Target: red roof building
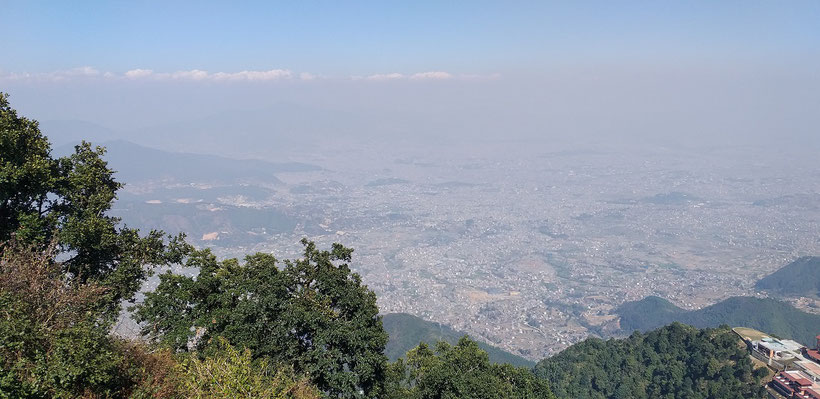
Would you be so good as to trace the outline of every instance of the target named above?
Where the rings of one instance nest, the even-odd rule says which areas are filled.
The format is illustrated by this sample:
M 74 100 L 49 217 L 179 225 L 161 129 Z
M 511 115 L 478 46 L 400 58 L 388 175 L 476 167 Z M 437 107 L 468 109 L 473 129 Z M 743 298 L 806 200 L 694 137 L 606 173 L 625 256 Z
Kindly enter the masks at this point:
M 794 395 L 795 398 L 804 399 L 820 399 L 820 393 L 819 393 L 815 390 L 811 388 L 807 388 L 801 392 Z
M 810 396 L 817 393 L 811 389 L 813 382 L 801 374 L 803 373 L 792 371 L 788 372 L 784 371 L 777 374 L 770 384 L 774 390 L 788 398 L 811 399 L 820 399 L 820 397 L 814 398 L 816 397 Z
M 820 363 L 820 351 L 816 350 L 809 349 L 805 351 L 805 356 L 811 360 L 816 361 L 814 362 Z

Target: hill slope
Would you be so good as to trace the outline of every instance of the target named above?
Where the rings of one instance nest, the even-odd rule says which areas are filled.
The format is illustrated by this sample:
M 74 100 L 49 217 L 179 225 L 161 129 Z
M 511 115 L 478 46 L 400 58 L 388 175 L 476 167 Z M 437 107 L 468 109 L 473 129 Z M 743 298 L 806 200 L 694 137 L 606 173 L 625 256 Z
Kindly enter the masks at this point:
M 756 283 L 755 287 L 760 290 L 765 290 L 771 293 L 783 296 L 795 296 L 820 297 L 820 257 L 801 257 L 773 273 L 763 278 Z
M 404 357 L 407 351 L 415 347 L 421 342 L 425 342 L 433 347 L 437 341 L 442 340 L 455 345 L 464 334 L 438 323 L 427 321 L 412 315 L 403 313 L 395 313 L 383 315 L 383 325 L 389 336 L 389 340 L 385 350 L 385 353 L 391 361 Z M 488 353 L 492 363 L 506 363 L 516 366 L 532 367 L 535 363 L 528 360 L 479 341 L 479 347 Z
M 614 311 L 620 316 L 620 328 L 625 334 L 634 331 L 648 331 L 676 321 L 702 328 L 718 326 L 724 324 L 748 327 L 786 338 L 790 338 L 807 345 L 814 344 L 814 338 L 820 331 L 820 316 L 803 312 L 786 303 L 772 299 L 764 299 L 749 297 L 733 297 L 708 307 L 693 311 L 686 311 L 661 298 L 655 297 L 648 297 L 643 300 L 625 303 Z
M 542 360 L 534 369 L 536 375 L 547 380 L 556 396 L 563 398 L 586 398 L 593 399 L 616 398 L 764 398 L 766 393 L 759 379 L 765 372 L 754 372 L 750 358 L 736 335 L 728 328 L 700 330 L 690 326 L 675 323 L 647 334 L 635 333 L 626 339 L 612 339 L 605 341 L 595 338 L 591 338 L 570 347 L 553 357 Z

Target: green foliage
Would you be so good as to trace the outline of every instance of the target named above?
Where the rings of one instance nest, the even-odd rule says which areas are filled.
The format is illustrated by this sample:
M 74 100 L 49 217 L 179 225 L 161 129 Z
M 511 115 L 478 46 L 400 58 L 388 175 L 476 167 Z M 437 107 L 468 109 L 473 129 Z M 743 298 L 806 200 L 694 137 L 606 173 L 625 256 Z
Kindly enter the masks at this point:
M 386 360 L 383 352 L 387 337 L 378 314 L 375 296 L 348 267 L 352 250 L 335 243 L 331 251 L 319 251 L 312 242 L 304 241 L 304 258 L 285 262 L 281 270 L 273 256 L 262 253 L 246 257 L 244 264 L 233 258 L 219 262 L 209 250 L 194 251 L 186 262 L 187 266 L 200 268 L 199 276 L 192 278 L 167 273 L 160 276 L 160 283 L 155 291 L 147 294 L 144 303 L 137 308 L 135 318 L 144 324 L 143 334 L 155 341 L 179 351 L 187 350 L 190 342 L 205 353 L 212 351 L 217 343 L 212 339 L 222 335 L 232 344 L 250 349 L 256 358 L 268 359 L 274 363 L 292 365 L 296 373 L 307 375 L 316 386 L 333 397 L 378 397 L 382 390 Z
M 186 397 L 202 399 L 215 398 L 251 398 L 270 399 L 287 398 L 302 399 L 319 398 L 319 392 L 304 380 L 297 380 L 291 373 L 280 371 L 271 374 L 271 369 L 266 359 L 253 360 L 250 350 L 239 351 L 228 344 L 227 340 L 220 337 L 217 344 L 218 348 L 217 355 L 200 359 L 195 356 L 190 356 L 181 363 L 181 385 Z
M 756 283 L 755 288 L 762 290 L 766 290 L 772 293 L 784 296 L 797 296 L 820 297 L 820 257 L 801 257 L 773 273 L 763 278 Z
M 447 326 L 432 322 L 404 313 L 384 314 L 382 321 L 389 338 L 385 351 L 389 360 L 394 361 L 403 356 L 411 349 L 423 341 L 429 345 L 434 344 L 440 340 L 454 345 L 465 334 L 458 332 Z M 481 342 L 477 343 L 481 349 L 488 353 L 491 363 L 504 363 L 516 366 L 532 367 L 536 364 L 528 360 L 487 344 Z
M 716 304 L 694 311 L 687 311 L 679 308 L 664 299 L 656 297 L 648 297 L 640 301 L 626 303 L 615 310 L 620 317 L 620 324 L 623 332 L 647 331 L 676 321 L 701 328 L 716 327 L 722 324 L 748 327 L 786 338 L 790 338 L 807 345 L 815 343 L 814 338 L 820 330 L 820 316 L 803 312 L 786 303 L 772 299 L 765 299 L 749 297 L 732 297 Z
M 0 262 L 0 398 L 38 398 L 42 397 L 65 398 L 88 394 L 110 395 L 122 389 L 126 379 L 120 371 L 122 358 L 115 340 L 109 336 L 107 328 L 97 323 L 103 307 L 100 303 L 105 293 L 105 289 L 94 284 L 69 284 L 64 280 L 60 264 L 53 262 L 53 252 L 34 250 L 11 243 L 2 247 L 2 258 Z
M 726 326 L 715 329 L 700 330 L 689 326 L 675 323 L 644 335 L 637 332 L 627 339 L 606 341 L 592 338 L 572 346 L 553 357 L 541 361 L 534 369 L 535 373 L 549 382 L 557 396 L 564 398 L 595 399 L 602 398 L 692 398 L 765 398 L 765 391 L 760 380 L 760 373 L 754 373 L 752 363 L 744 346 L 739 344 L 739 338 Z
M 388 397 L 394 399 L 411 399 L 444 398 L 453 399 L 512 398 L 554 398 L 546 382 L 535 377 L 529 369 L 491 363 L 487 354 L 476 343 L 465 336 L 454 346 L 440 340 L 434 352 L 424 343 L 407 353 L 406 361 L 401 359 L 391 365 L 389 373 Z
M 53 242 L 57 242 L 58 254 L 66 259 L 61 263 L 63 273 L 82 284 L 92 282 L 106 287 L 107 316 L 114 317 L 119 310 L 120 302 L 132 298 L 149 272 L 144 266 L 163 264 L 178 261 L 179 251 L 186 248 L 181 237 L 177 237 L 169 248 L 164 245 L 162 232 L 154 231 L 141 238 L 136 230 L 118 226 L 119 219 L 106 215 L 116 197 L 116 191 L 122 186 L 113 177 L 113 172 L 102 158 L 106 150 L 85 142 L 75 147 L 74 153 L 66 157 L 52 158 L 50 143 L 40 131 L 38 122 L 19 116 L 10 106 L 7 95 L 0 93 L 0 243 L 13 238 L 24 243 L 45 247 Z

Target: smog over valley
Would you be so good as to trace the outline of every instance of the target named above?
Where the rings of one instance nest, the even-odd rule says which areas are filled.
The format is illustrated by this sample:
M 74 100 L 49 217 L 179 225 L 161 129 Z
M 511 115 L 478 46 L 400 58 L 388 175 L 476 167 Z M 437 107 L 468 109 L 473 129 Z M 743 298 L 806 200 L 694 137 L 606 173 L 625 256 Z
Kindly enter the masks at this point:
M 314 368 L 310 360 L 266 346 L 259 326 L 246 335 L 237 317 L 242 306 L 197 313 L 212 300 L 172 291 L 199 284 L 211 253 L 221 262 L 214 279 L 254 275 L 234 300 L 264 302 L 265 276 L 250 253 L 272 254 L 282 275 L 310 263 L 349 264 L 358 297 L 375 299 L 372 318 L 391 340 L 368 339 L 389 361 L 424 356 L 423 339 L 444 359 L 448 352 L 432 342 L 441 338 L 462 349 L 469 335 L 495 362 L 527 367 L 526 377 L 546 381 L 540 397 L 763 397 L 791 398 L 820 392 L 820 365 L 813 371 L 815 337 L 820 331 L 820 15 L 817 2 L 526 2 L 518 5 L 502 2 L 355 2 L 13 3 L 0 7 L 2 111 L 3 185 L 3 267 L 16 264 L 16 243 L 46 245 L 53 231 L 54 262 L 64 262 L 67 287 L 86 277 L 81 265 L 107 246 L 106 235 L 70 226 L 87 211 L 47 216 L 89 201 L 109 201 L 96 212 L 122 228 L 137 228 L 141 237 L 158 229 L 165 254 L 139 258 L 166 274 L 139 275 L 123 289 L 110 287 L 129 250 L 112 256 L 99 280 L 112 297 L 98 318 L 115 339 L 141 341 L 179 353 L 221 345 L 244 347 L 277 366 L 292 364 L 294 397 L 424 397 L 424 381 L 410 369 L 398 385 L 412 396 L 387 395 L 355 361 Z M 718 373 L 694 377 L 670 390 L 648 388 L 637 396 L 631 383 L 619 382 L 586 396 L 590 385 L 567 369 L 589 367 L 585 354 L 617 350 L 605 345 L 650 345 L 657 335 L 690 334 L 685 342 L 723 342 L 733 367 L 749 367 L 738 386 L 723 384 L 732 394 L 691 395 L 716 380 Z M 45 156 L 61 159 L 51 171 L 72 170 L 27 211 L 15 202 L 34 184 L 15 175 L 36 162 L 15 164 L 13 139 L 31 130 L 16 115 L 38 121 L 36 127 L 48 140 Z M 84 168 L 83 141 L 106 148 L 100 155 L 122 186 L 113 194 L 94 194 L 90 187 L 113 187 L 100 174 L 72 198 Z M 298 325 L 280 329 L 310 347 L 331 348 L 336 341 L 300 332 Z M 71 397 L 89 384 L 55 388 L 39 397 Z M 357 378 L 347 386 L 330 374 L 335 367 Z M 179 234 L 190 244 L 179 256 L 170 237 Z M 241 320 L 273 320 L 285 313 L 268 311 Z M 0 384 L 0 398 L 14 397 L 20 386 Z M 334 298 L 327 320 L 347 317 Z M 746 342 L 749 353 L 734 354 L 733 342 Z M 333 251 L 310 257 L 312 246 Z M 329 338 L 346 333 L 347 325 L 333 329 Z M 287 292 L 312 289 L 310 280 Z M 174 312 L 197 315 L 178 322 Z M 7 289 L 0 272 L 0 300 Z M 42 205 L 66 196 L 61 206 Z M 454 397 L 486 397 L 464 391 Z
M 759 295 L 754 282 L 798 257 L 820 253 L 820 169 L 815 147 L 799 147 L 792 137 L 756 137 L 742 142 L 741 134 L 721 144 L 695 133 L 642 139 L 615 131 L 632 129 L 632 122 L 619 121 L 610 134 L 572 137 L 553 136 L 546 121 L 544 137 L 502 137 L 465 132 L 435 137 L 378 136 L 378 130 L 363 138 L 352 133 L 335 138 L 333 124 L 311 133 L 318 138 L 294 144 L 294 151 L 276 145 L 278 132 L 261 128 L 241 145 L 231 133 L 203 129 L 203 139 L 189 132 L 191 147 L 212 155 L 191 155 L 182 143 L 177 150 L 163 151 L 130 142 L 137 135 L 103 136 L 98 142 L 108 149 L 107 159 L 126 184 L 111 212 L 127 224 L 145 230 L 156 228 L 172 233 L 185 232 L 196 246 L 211 247 L 219 256 L 242 257 L 244 253 L 264 251 L 283 258 L 298 255 L 302 236 L 326 245 L 339 241 L 356 249 L 353 268 L 377 295 L 381 312 L 403 312 L 450 325 L 477 338 L 537 361 L 591 335 L 607 337 L 619 331 L 616 306 L 652 295 L 663 297 L 686 309 L 697 309 L 736 295 Z M 254 111 L 256 124 L 283 124 L 273 111 Z M 816 297 L 797 304 L 806 311 L 820 312 Z M 695 131 L 711 129 L 715 120 L 688 122 Z M 425 129 L 424 122 L 408 118 L 407 126 L 421 125 L 420 132 L 450 128 L 437 126 Z M 230 158 L 206 147 L 213 142 L 235 156 Z M 640 125 L 644 107 L 628 110 Z M 42 123 L 55 134 L 65 122 Z M 273 146 L 267 157 L 256 141 Z M 298 116 L 310 125 L 311 115 Z M 594 119 L 598 109 L 587 110 Z

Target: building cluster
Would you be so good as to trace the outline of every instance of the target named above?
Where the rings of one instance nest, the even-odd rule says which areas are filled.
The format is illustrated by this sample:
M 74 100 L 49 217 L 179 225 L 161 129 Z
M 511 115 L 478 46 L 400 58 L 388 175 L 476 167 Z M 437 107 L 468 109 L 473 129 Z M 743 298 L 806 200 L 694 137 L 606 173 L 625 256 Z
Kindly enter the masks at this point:
M 795 170 L 792 159 L 785 160 L 789 168 L 755 167 L 726 158 L 705 160 L 702 153 L 642 151 L 626 157 L 622 153 L 550 152 L 495 143 L 485 156 L 415 148 L 374 148 L 351 163 L 351 153 L 343 151 L 323 159 L 321 172 L 278 174 L 283 183 L 244 181 L 223 187 L 130 184 L 129 195 L 143 202 L 159 200 L 145 211 L 118 213 L 127 224 L 172 232 L 202 226 L 196 237 L 220 257 L 241 257 L 257 251 L 270 252 L 285 260 L 302 256 L 301 238 L 308 237 L 324 249 L 336 241 L 356 249 L 351 266 L 377 295 L 380 310 L 385 313 L 403 312 L 446 324 L 473 337 L 537 361 L 591 336 L 619 334 L 617 308 L 625 302 L 658 295 L 687 310 L 700 309 L 733 296 L 755 296 L 754 282 L 800 254 L 820 252 L 815 232 L 820 228 L 820 210 L 815 205 L 820 183 L 811 173 L 813 169 Z
M 775 375 L 769 385 L 772 390 L 786 398 L 793 399 L 820 399 L 820 335 L 818 335 L 816 344 L 814 349 L 807 348 L 793 340 L 780 340 L 768 337 L 751 342 L 752 352 L 755 357 L 768 360 L 768 365 L 783 371 Z

